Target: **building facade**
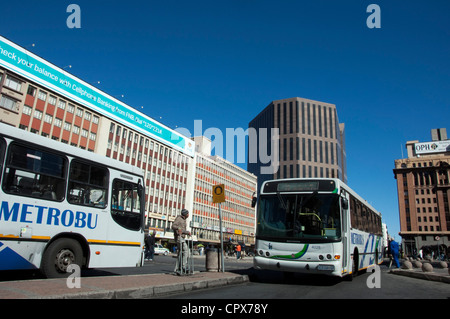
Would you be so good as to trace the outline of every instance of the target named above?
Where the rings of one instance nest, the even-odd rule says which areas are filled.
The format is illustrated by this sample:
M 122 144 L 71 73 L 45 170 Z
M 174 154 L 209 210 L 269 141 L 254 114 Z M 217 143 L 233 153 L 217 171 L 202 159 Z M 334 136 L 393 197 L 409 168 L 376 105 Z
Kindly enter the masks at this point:
M 198 241 L 210 243 L 220 243 L 220 229 L 218 205 L 213 203 L 212 189 L 214 185 L 221 184 L 225 184 L 225 202 L 221 204 L 222 228 L 224 241 L 234 243 L 244 243 L 248 246 L 253 245 L 255 241 L 256 215 L 255 208 L 251 207 L 252 198 L 256 191 L 257 182 L 256 176 L 229 162 L 218 156 L 211 156 L 211 141 L 205 137 L 194 137 L 196 148 L 196 156 L 195 160 L 196 164 L 195 176 L 194 205 L 192 216 L 192 232 L 196 237 Z
M 226 239 L 235 242 L 254 243 L 255 221 L 255 210 L 251 206 L 252 196 L 256 189 L 256 177 L 249 173 L 217 156 L 211 157 L 211 147 L 204 138 L 196 138 L 201 145 L 196 149 L 194 140 L 186 137 L 104 92 L 10 41 L 0 36 L 0 121 L 33 133 L 118 160 L 141 168 L 144 174 L 146 194 L 146 229 L 156 232 L 156 238 L 162 242 L 173 242 L 172 223 L 184 207 L 191 212 L 187 224 L 196 240 L 212 243 L 219 243 L 219 225 L 217 205 L 212 203 L 212 185 L 222 183 L 226 185 L 226 202 L 222 204 L 223 228 Z
M 249 123 L 249 136 L 256 136 L 255 142 L 249 144 L 248 171 L 258 176 L 258 186 L 260 187 L 263 181 L 271 179 L 305 177 L 323 177 L 338 178 L 346 182 L 347 178 L 346 171 L 346 161 L 344 124 L 339 123 L 337 114 L 336 105 L 302 98 L 297 97 L 273 101 Z M 272 156 L 270 163 L 268 162 L 266 154 Z M 272 170 L 267 170 L 267 165 L 272 165 Z
M 433 253 L 435 257 L 439 249 L 439 253 L 446 253 L 450 240 L 450 213 L 449 208 L 450 186 L 449 180 L 450 174 L 450 142 L 447 138 L 446 129 L 432 130 L 432 141 L 423 143 L 416 140 L 406 142 L 407 158 L 395 160 L 394 176 L 397 182 L 400 224 L 400 235 L 403 240 L 403 247 L 407 254 L 413 254 L 421 249 L 425 249 L 428 254 Z
M 157 231 L 157 238 L 163 240 L 173 239 L 171 224 L 183 207 L 191 211 L 193 207 L 193 192 L 195 165 L 194 161 L 195 143 L 190 139 L 156 121 L 139 111 L 113 97 L 6 39 L 0 36 L 0 121 L 31 132 L 139 167 L 143 170 L 146 183 L 146 218 L 148 229 Z

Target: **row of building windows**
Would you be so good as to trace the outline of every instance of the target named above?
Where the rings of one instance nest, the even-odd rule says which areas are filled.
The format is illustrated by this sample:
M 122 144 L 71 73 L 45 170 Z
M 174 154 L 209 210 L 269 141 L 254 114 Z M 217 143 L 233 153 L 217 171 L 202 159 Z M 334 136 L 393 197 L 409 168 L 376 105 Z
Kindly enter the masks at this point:
M 33 108 L 27 105 L 24 105 L 23 110 L 23 114 L 31 116 L 39 120 L 43 119 L 45 123 L 47 123 L 56 127 L 62 128 L 67 131 L 74 133 L 72 134 L 80 135 L 83 137 L 89 138 L 91 140 L 96 141 L 97 134 L 93 132 L 89 132 L 89 130 L 81 129 L 80 126 L 64 121 L 57 117 L 54 118 L 53 116 L 46 113 L 44 114 L 42 111 L 35 109 L 33 113 Z M 92 123 L 98 124 L 98 117 L 94 116 L 97 120 Z M 33 129 L 34 133 L 39 130 Z
M 22 83 L 23 82 L 8 74 L 6 77 L 4 73 L 0 72 L 0 88 L 2 85 L 6 87 L 11 90 L 16 92 L 21 93 L 22 87 Z M 8 110 L 17 113 L 19 112 L 20 102 L 19 100 L 6 94 L 1 94 L 0 99 L 0 107 Z
M 148 213 L 147 225 L 152 228 L 164 229 L 170 231 L 172 221 L 166 218 L 169 216 L 175 217 L 186 204 L 186 187 L 189 161 L 188 157 L 153 140 L 145 136 L 139 134 L 116 123 L 112 122 L 110 125 L 107 147 L 107 156 L 139 167 L 143 169 L 145 173 L 146 187 L 146 210 Z M 159 214 L 156 216 L 151 213 Z
M 282 138 L 279 145 L 280 149 L 280 154 L 282 154 L 282 161 L 288 161 L 299 160 L 312 162 L 329 164 L 334 165 L 338 159 L 334 156 L 339 154 L 339 145 L 332 142 L 319 140 L 315 140 L 297 137 L 295 139 L 291 137 L 289 138 Z
M 50 137 L 55 140 L 60 140 L 64 143 L 69 144 L 93 151 L 97 137 L 97 133 L 96 129 L 100 121 L 100 117 L 81 107 L 76 106 L 72 103 L 68 103 L 65 99 L 59 97 L 35 86 L 27 83 L 9 74 L 0 73 L 0 84 L 4 79 L 3 86 L 15 92 L 25 96 L 19 127 L 37 134 Z M 18 113 L 22 101 L 2 93 L 0 101 L 0 107 L 13 111 Z M 95 125 L 95 130 L 91 130 L 91 123 Z M 63 112 L 55 111 L 55 107 Z M 89 140 L 95 142 L 93 143 L 88 143 Z M 84 118 L 84 122 L 80 121 Z
M 309 165 L 291 164 L 289 165 L 281 165 L 276 174 L 276 179 L 285 178 L 300 178 L 304 177 L 319 178 L 340 178 L 339 170 L 325 167 L 318 167 Z
M 319 105 L 312 103 L 295 101 L 295 108 L 293 101 L 288 101 L 290 102 L 277 103 L 276 111 L 277 127 L 282 128 L 282 132 L 279 134 L 287 134 L 298 133 L 334 139 L 333 138 L 339 136 L 339 127 L 337 123 L 337 116 L 335 108 Z M 301 128 L 300 125 L 300 118 L 301 120 Z
M 254 234 L 255 224 L 255 213 L 251 205 L 252 196 L 256 189 L 256 180 L 250 181 L 244 175 L 248 172 L 241 173 L 237 167 L 223 161 L 217 157 L 204 157 L 197 154 L 196 161 L 197 161 L 194 197 L 194 212 L 192 220 L 193 232 L 201 239 L 213 241 L 218 241 L 220 231 L 218 209 L 217 205 L 213 204 L 212 197 L 212 186 L 218 184 L 224 184 L 225 188 L 226 202 L 221 204 L 222 218 L 222 226 L 228 237 L 232 237 L 236 241 L 241 241 L 252 244 L 253 240 L 249 237 Z

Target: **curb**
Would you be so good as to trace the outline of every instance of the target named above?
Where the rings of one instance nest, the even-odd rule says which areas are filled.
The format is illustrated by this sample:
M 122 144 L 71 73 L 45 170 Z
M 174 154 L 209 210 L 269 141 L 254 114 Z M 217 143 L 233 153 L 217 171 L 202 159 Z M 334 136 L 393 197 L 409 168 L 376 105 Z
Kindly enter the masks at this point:
M 399 269 L 392 269 L 394 270 L 390 270 L 390 273 L 397 275 L 407 276 L 408 277 L 426 280 L 441 282 L 445 283 L 450 284 L 450 276 L 448 275 L 441 274 L 434 272 L 428 272 L 416 271 L 413 269 L 409 270 Z
M 183 293 L 197 290 L 233 285 L 242 284 L 250 281 L 247 275 L 237 275 L 239 276 L 225 278 L 209 279 L 187 282 L 167 284 L 151 286 L 137 287 L 122 289 L 113 289 L 101 291 L 96 291 L 80 293 L 72 293 L 56 295 L 36 297 L 36 299 L 135 299 L 158 298 L 163 298 L 173 294 Z

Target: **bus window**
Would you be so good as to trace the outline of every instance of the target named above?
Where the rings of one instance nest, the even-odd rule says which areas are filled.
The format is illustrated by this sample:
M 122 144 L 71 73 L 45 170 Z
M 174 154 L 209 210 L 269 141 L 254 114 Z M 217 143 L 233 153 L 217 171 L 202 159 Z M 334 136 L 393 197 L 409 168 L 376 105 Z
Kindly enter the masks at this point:
M 141 212 L 141 201 L 139 188 L 137 184 L 115 179 L 113 183 L 111 206 L 111 214 L 116 223 L 117 223 L 123 227 L 132 230 L 139 230 L 141 227 L 141 221 L 142 217 Z
M 5 140 L 2 138 L 0 138 L 0 181 L 3 171 L 3 161 L 5 156 L 6 144 Z
M 353 228 L 357 228 L 357 219 L 356 202 L 355 200 L 351 195 L 350 200 L 350 204 L 351 222 L 351 227 Z
M 2 187 L 5 192 L 18 195 L 60 201 L 64 199 L 65 179 L 65 169 L 67 165 L 67 159 L 63 156 L 58 155 L 30 147 L 19 145 L 14 143 L 10 146 L 5 169 L 5 174 Z
M 107 203 L 107 196 L 109 173 L 107 169 L 101 166 L 94 165 L 78 161 L 79 160 L 72 160 L 69 177 L 68 201 L 73 204 L 97 207 L 100 208 L 105 208 Z

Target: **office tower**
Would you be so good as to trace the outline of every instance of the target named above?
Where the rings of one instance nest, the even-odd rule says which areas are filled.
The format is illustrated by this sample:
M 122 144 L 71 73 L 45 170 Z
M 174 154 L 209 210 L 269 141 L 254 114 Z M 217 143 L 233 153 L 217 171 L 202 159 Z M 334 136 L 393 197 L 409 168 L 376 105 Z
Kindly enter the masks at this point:
M 272 179 L 306 177 L 323 177 L 338 178 L 346 182 L 346 162 L 344 124 L 339 123 L 335 104 L 328 103 L 296 97 L 273 101 L 249 123 L 249 140 L 248 171 L 258 176 L 258 187 L 266 180 Z

